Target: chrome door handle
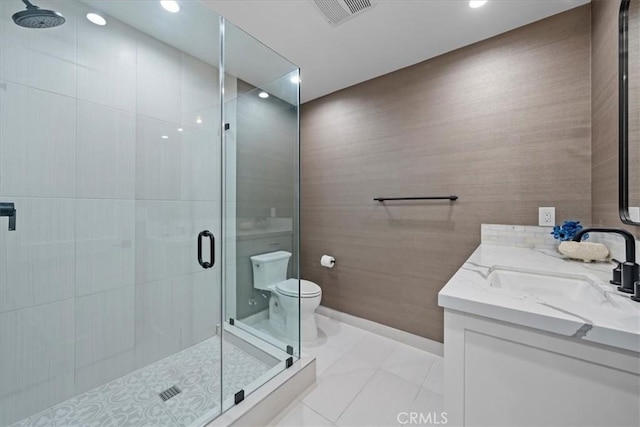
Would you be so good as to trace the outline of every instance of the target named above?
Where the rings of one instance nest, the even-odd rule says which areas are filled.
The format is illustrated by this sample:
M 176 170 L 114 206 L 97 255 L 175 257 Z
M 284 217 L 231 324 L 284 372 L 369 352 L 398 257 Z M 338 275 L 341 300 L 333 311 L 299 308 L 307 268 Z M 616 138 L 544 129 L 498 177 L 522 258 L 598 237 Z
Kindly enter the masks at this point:
M 10 231 L 16 231 L 16 222 L 17 212 L 15 208 L 15 204 L 12 202 L 0 202 L 0 217 L 5 217 L 5 216 L 9 218 L 8 229 Z

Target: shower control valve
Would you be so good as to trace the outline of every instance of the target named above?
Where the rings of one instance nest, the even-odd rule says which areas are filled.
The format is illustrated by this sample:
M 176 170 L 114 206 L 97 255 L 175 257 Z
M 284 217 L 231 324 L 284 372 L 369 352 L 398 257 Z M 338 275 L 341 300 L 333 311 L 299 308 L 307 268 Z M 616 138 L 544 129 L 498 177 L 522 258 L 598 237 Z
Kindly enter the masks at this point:
M 16 227 L 16 220 L 17 212 L 15 208 L 15 204 L 11 202 L 0 202 L 0 217 L 5 217 L 5 216 L 9 218 L 8 229 L 10 231 L 15 231 Z

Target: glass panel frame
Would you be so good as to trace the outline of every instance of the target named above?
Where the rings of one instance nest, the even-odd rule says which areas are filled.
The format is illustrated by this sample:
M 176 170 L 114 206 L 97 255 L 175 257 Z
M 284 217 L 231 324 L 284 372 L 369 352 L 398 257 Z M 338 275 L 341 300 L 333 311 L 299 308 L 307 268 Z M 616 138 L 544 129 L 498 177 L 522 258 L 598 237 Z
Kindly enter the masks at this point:
M 226 260 L 223 341 L 233 340 L 240 336 L 253 347 L 253 354 L 271 367 L 258 377 L 236 385 L 235 389 L 248 395 L 300 357 L 300 296 L 291 300 L 289 323 L 294 325 L 293 335 L 286 335 L 286 328 L 276 328 L 269 317 L 279 309 L 282 320 L 282 295 L 276 295 L 274 286 L 256 288 L 252 256 L 284 250 L 292 253 L 286 278 L 295 278 L 299 296 L 299 166 L 299 68 L 229 22 L 225 21 L 223 54 L 225 74 L 223 111 L 225 127 L 223 144 L 225 208 L 223 228 L 227 234 L 224 247 Z M 233 403 L 228 396 L 223 405 L 223 411 L 232 407 Z M 231 371 L 223 368 L 223 383 Z

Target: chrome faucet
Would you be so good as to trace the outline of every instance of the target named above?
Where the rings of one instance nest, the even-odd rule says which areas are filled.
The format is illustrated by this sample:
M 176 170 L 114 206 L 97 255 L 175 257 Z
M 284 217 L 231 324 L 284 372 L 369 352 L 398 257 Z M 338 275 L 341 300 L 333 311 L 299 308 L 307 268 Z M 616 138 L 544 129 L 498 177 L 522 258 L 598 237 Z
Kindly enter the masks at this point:
M 616 228 L 585 228 L 578 231 L 573 238 L 573 241 L 580 242 L 584 234 L 592 232 L 612 233 L 622 236 L 625 240 L 625 262 L 621 263 L 613 272 L 614 278 L 611 283 L 616 284 L 620 284 L 617 289 L 621 292 L 636 294 L 630 297 L 635 301 L 640 302 L 640 284 L 638 283 L 640 279 L 640 268 L 636 261 L 635 237 L 627 230 Z M 619 283 L 615 280 L 619 277 Z

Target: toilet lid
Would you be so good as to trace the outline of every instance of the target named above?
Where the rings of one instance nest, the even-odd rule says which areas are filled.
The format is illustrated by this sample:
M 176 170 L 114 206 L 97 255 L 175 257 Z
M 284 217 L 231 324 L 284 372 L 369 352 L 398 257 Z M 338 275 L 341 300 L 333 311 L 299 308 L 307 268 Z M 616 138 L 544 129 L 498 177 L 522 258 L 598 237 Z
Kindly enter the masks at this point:
M 277 283 L 276 287 L 278 292 L 284 295 L 294 297 L 298 296 L 298 279 L 289 279 L 282 282 Z M 316 284 L 312 282 L 305 280 L 300 280 L 300 296 L 303 298 L 315 297 L 321 294 L 321 288 Z

